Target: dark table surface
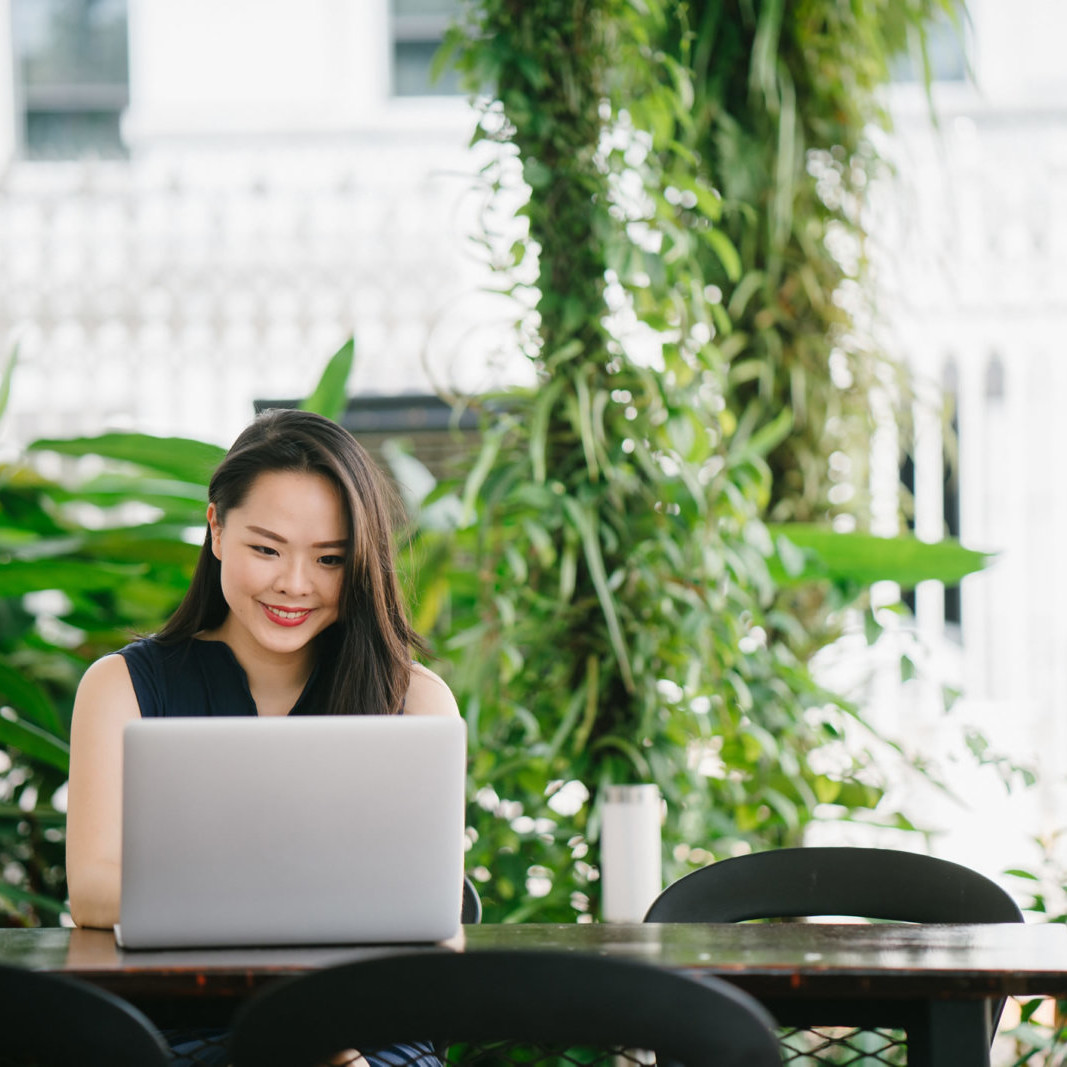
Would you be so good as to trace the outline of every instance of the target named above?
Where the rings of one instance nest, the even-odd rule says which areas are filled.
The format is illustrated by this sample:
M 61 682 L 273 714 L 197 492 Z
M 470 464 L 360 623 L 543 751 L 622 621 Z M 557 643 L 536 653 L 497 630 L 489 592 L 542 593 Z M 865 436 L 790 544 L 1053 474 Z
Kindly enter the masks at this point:
M 1067 995 L 1067 927 L 1058 924 L 933 925 L 786 923 L 780 924 L 487 924 L 466 926 L 457 937 L 442 945 L 322 946 L 151 951 L 120 950 L 109 931 L 50 929 L 0 931 L 0 962 L 73 975 L 105 987 L 143 1008 L 160 1025 L 227 1025 L 240 1002 L 270 982 L 332 964 L 398 951 L 483 951 L 522 949 L 604 954 L 642 960 L 687 973 L 723 977 L 762 1000 L 782 1025 L 896 1028 L 906 1032 L 909 1067 L 988 1067 L 992 1027 L 1004 996 Z
M 1067 927 L 1057 924 L 930 925 L 789 923 L 779 924 L 484 924 L 465 927 L 455 939 L 438 946 L 325 946 L 125 951 L 118 947 L 109 931 L 56 929 L 0 930 L 0 962 L 82 976 L 125 995 L 138 993 L 220 997 L 243 996 L 269 981 L 346 960 L 399 951 L 487 951 L 504 948 L 599 953 L 647 960 L 674 969 L 722 976 L 759 995 L 782 997 L 824 996 L 983 999 L 1008 995 L 1067 995 Z

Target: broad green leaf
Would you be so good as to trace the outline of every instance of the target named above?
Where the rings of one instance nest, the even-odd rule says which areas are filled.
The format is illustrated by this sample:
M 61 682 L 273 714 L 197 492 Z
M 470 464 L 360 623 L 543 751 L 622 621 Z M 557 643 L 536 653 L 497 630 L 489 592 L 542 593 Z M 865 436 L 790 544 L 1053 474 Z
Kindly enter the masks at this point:
M 57 810 L 49 805 L 39 801 L 32 811 L 33 820 L 41 827 L 64 827 L 66 820 L 66 813 Z M 17 822 L 25 820 L 28 813 L 16 803 L 0 803 L 0 822 Z M 0 879 L 0 884 L 5 884 Z
M 13 904 L 29 903 L 35 907 L 56 915 L 62 915 L 66 910 L 65 903 L 56 899 L 26 890 L 5 881 L 0 880 L 0 898 L 6 899 Z
M 41 893 L 32 893 L 27 889 L 21 889 L 17 886 L 12 886 L 10 882 L 0 880 L 0 896 L 12 905 L 31 904 L 36 908 L 49 912 L 54 915 L 62 915 L 66 910 L 66 904 L 50 896 L 46 896 Z
M 144 526 L 109 530 L 89 535 L 84 542 L 82 554 L 106 561 L 128 560 L 136 564 L 169 564 L 188 569 L 194 566 L 200 550 L 199 543 L 193 543 L 185 537 L 190 527 L 167 524 L 145 524 Z M 206 521 L 203 526 L 196 527 L 202 541 L 206 528 Z
M 158 437 L 144 434 L 115 432 L 97 436 L 66 439 L 39 439 L 29 446 L 30 450 L 51 451 L 74 456 L 96 455 L 105 458 L 134 464 L 155 471 L 171 475 L 193 485 L 207 485 L 213 471 L 225 455 L 225 449 L 209 443 L 193 439 L 173 437 Z
M 166 515 L 195 513 L 202 518 L 206 501 L 206 484 L 192 485 L 174 480 L 150 479 L 142 476 L 117 478 L 107 475 L 71 489 L 57 486 L 47 490 L 47 497 L 59 504 L 69 503 L 88 504 L 104 509 L 114 508 L 134 501 L 157 508 Z
M 991 554 L 964 548 L 955 539 L 947 538 L 939 542 L 927 543 L 912 537 L 885 538 L 863 533 L 840 533 L 824 527 L 800 523 L 773 525 L 768 528 L 776 540 L 783 536 L 794 546 L 804 550 L 808 561 L 802 573 L 790 575 L 779 559 L 772 557 L 768 563 L 775 581 L 781 585 L 797 584 L 816 579 L 827 579 L 837 582 L 850 582 L 866 587 L 878 581 L 892 581 L 909 590 L 922 581 L 935 580 L 950 585 L 958 584 L 965 576 L 981 570 L 993 558 Z
M 44 689 L 5 662 L 0 661 L 0 704 L 12 707 L 22 720 L 31 722 L 54 734 L 65 733 L 55 708 Z
M 67 593 L 118 588 L 124 582 L 141 573 L 141 568 L 137 566 L 126 567 L 95 562 L 84 562 L 61 558 L 49 560 L 31 561 L 10 560 L 0 567 L 0 597 L 14 597 L 47 590 L 61 590 Z
M 354 361 L 354 339 L 350 338 L 329 360 L 314 390 L 301 404 L 301 408 L 324 416 L 336 422 L 343 414 L 347 403 L 346 386 Z
M 38 538 L 34 531 L 21 528 L 17 528 L 0 525 L 0 549 L 8 550 L 12 549 L 16 550 L 34 544 Z
M 69 744 L 63 740 L 32 724 L 21 720 L 13 721 L 0 714 L 0 745 L 17 750 L 29 758 L 41 761 L 65 773 L 69 770 Z

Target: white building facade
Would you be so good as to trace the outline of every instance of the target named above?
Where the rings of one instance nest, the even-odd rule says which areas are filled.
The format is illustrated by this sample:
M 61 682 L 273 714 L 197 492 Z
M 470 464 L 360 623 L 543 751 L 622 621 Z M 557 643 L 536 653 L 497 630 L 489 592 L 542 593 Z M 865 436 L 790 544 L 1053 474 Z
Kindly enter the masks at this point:
M 26 136 L 17 77 L 0 78 L 0 148 L 7 164 L 0 185 L 0 345 L 19 345 L 19 361 L 4 438 L 17 441 L 119 425 L 228 442 L 247 420 L 255 398 L 299 397 L 309 391 L 330 354 L 354 334 L 358 363 L 351 385 L 355 392 L 403 393 L 482 388 L 493 382 L 492 345 L 479 325 L 491 318 L 479 296 L 485 273 L 467 238 L 483 199 L 469 145 L 474 116 L 462 96 L 398 94 L 405 75 L 404 19 L 387 0 L 225 0 L 133 0 L 115 5 L 128 17 L 128 104 L 121 112 L 122 157 L 56 159 Z M 438 39 L 452 0 L 410 0 L 403 7 L 432 9 L 406 21 Z M 20 0 L 0 0 L 0 26 L 9 34 Z M 0 37 L 0 59 L 14 75 L 13 43 Z

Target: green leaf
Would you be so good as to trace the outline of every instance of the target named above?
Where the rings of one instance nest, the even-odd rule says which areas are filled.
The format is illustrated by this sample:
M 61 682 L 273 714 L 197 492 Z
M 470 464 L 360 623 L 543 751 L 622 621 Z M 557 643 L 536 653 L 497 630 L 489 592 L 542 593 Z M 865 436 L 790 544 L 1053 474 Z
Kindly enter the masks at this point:
M 743 272 L 743 265 L 736 248 L 729 238 L 721 229 L 711 228 L 703 232 L 703 236 L 716 255 L 731 282 L 738 282 Z
M 55 708 L 44 689 L 4 662 L 0 661 L 0 705 L 8 705 L 14 708 L 21 718 L 30 721 L 54 734 L 65 733 Z
M 767 562 L 778 585 L 792 585 L 818 579 L 854 583 L 865 588 L 878 581 L 894 581 L 904 589 L 912 589 L 921 581 L 934 580 L 953 586 L 966 576 L 981 570 L 993 558 L 992 554 L 964 548 L 958 541 L 948 538 L 931 544 L 909 536 L 888 538 L 862 533 L 840 533 L 819 525 L 795 523 L 768 526 L 775 539 L 783 537 L 806 552 L 807 564 L 801 574 L 790 574 L 780 560 L 773 558 Z
M 225 455 L 225 449 L 209 443 L 193 439 L 173 437 L 158 437 L 144 434 L 115 432 L 97 436 L 65 439 L 39 439 L 29 446 L 30 450 L 50 451 L 73 456 L 93 455 L 129 463 L 173 476 L 194 485 L 207 485 L 213 471 Z
M 555 177 L 553 170 L 535 158 L 529 157 L 524 161 L 523 170 L 523 176 L 528 185 L 535 191 L 546 188 L 551 184 Z
M 35 908 L 43 910 L 55 915 L 61 915 L 67 910 L 64 902 L 20 888 L 0 879 L 0 898 L 7 900 L 10 904 L 15 905 L 26 903 L 32 904 Z
M 585 558 L 608 628 L 610 638 L 626 688 L 632 691 L 635 687 L 628 653 L 605 570 L 595 515 L 571 497 L 564 501 L 564 507 L 580 534 Z
M 153 479 L 143 475 L 129 476 L 105 475 L 80 485 L 75 489 L 68 489 L 57 486 L 46 489 L 49 498 L 60 504 L 66 503 L 89 504 L 105 509 L 114 508 L 135 500 L 157 508 L 167 515 L 179 515 L 194 513 L 202 519 L 206 502 L 206 484 L 190 485 L 174 479 Z
M 467 479 L 464 488 L 462 502 L 462 511 L 464 525 L 473 521 L 476 514 L 478 497 L 499 453 L 506 428 L 500 425 L 484 435 L 482 447 L 475 465 Z
M 41 827 L 63 827 L 66 822 L 66 813 L 58 811 L 54 808 L 39 801 L 32 810 L 32 818 Z M 30 813 L 14 803 L 0 803 L 0 823 L 25 821 Z
M 806 559 L 804 552 L 790 541 L 787 536 L 780 536 L 774 540 L 778 558 L 786 573 L 791 578 L 799 578 L 805 573 Z
M 21 720 L 12 720 L 0 714 L 0 744 L 6 747 L 16 749 L 28 758 L 41 761 L 65 773 L 69 772 L 69 744 L 34 725 Z
M 793 428 L 793 414 L 789 409 L 785 409 L 769 422 L 761 426 L 749 437 L 744 449 L 745 453 L 765 456 L 780 444 L 789 434 Z
M 708 188 L 702 181 L 696 181 L 689 184 L 688 188 L 694 193 L 697 201 L 697 206 L 701 213 L 711 222 L 717 222 L 722 216 L 722 198 L 715 190 Z
M 765 274 L 758 270 L 750 270 L 739 282 L 731 295 L 727 311 L 731 318 L 740 319 L 744 313 L 750 299 L 758 294 L 765 281 Z
M 884 628 L 877 620 L 872 610 L 869 609 L 864 612 L 864 627 L 865 639 L 868 646 L 874 645 L 883 632 Z
M 2 419 L 7 407 L 10 397 L 12 380 L 18 357 L 18 347 L 16 343 L 7 359 L 0 376 L 0 419 Z
M 577 397 L 580 433 L 583 451 L 590 480 L 596 482 L 599 478 L 599 468 L 590 389 L 586 376 L 578 374 L 574 381 Z
M 905 654 L 900 656 L 900 676 L 901 682 L 905 683 L 912 680 L 916 677 L 917 673 L 916 665 L 914 659 L 908 655 Z
M 95 562 L 85 562 L 67 559 L 53 559 L 36 561 L 10 560 L 0 570 L 0 597 L 14 597 L 47 590 L 60 590 L 67 593 L 114 589 L 141 573 L 142 568 L 135 566 L 126 567 Z
M 534 480 L 539 484 L 544 484 L 547 476 L 547 436 L 551 413 L 567 380 L 561 376 L 554 380 L 544 389 L 540 391 L 534 404 L 530 423 L 529 448 Z
M 304 410 L 314 412 L 337 422 L 343 414 L 347 403 L 346 386 L 354 361 L 354 338 L 349 338 L 329 360 L 314 390 L 299 406 Z

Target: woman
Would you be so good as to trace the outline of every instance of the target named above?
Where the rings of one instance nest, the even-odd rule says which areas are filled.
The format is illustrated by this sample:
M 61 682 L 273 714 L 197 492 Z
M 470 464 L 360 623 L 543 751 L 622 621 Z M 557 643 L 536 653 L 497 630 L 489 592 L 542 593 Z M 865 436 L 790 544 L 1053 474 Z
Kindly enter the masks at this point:
M 83 677 L 74 703 L 68 800 L 67 871 L 72 916 L 77 925 L 110 928 L 119 920 L 122 734 L 125 723 L 137 717 L 203 715 L 362 714 L 459 715 L 454 697 L 439 676 L 411 659 L 425 647 L 407 619 L 395 573 L 392 530 L 383 479 L 364 450 L 347 431 L 323 417 L 295 409 L 266 412 L 242 432 L 210 480 L 205 539 L 188 593 L 164 629 L 92 664 Z

